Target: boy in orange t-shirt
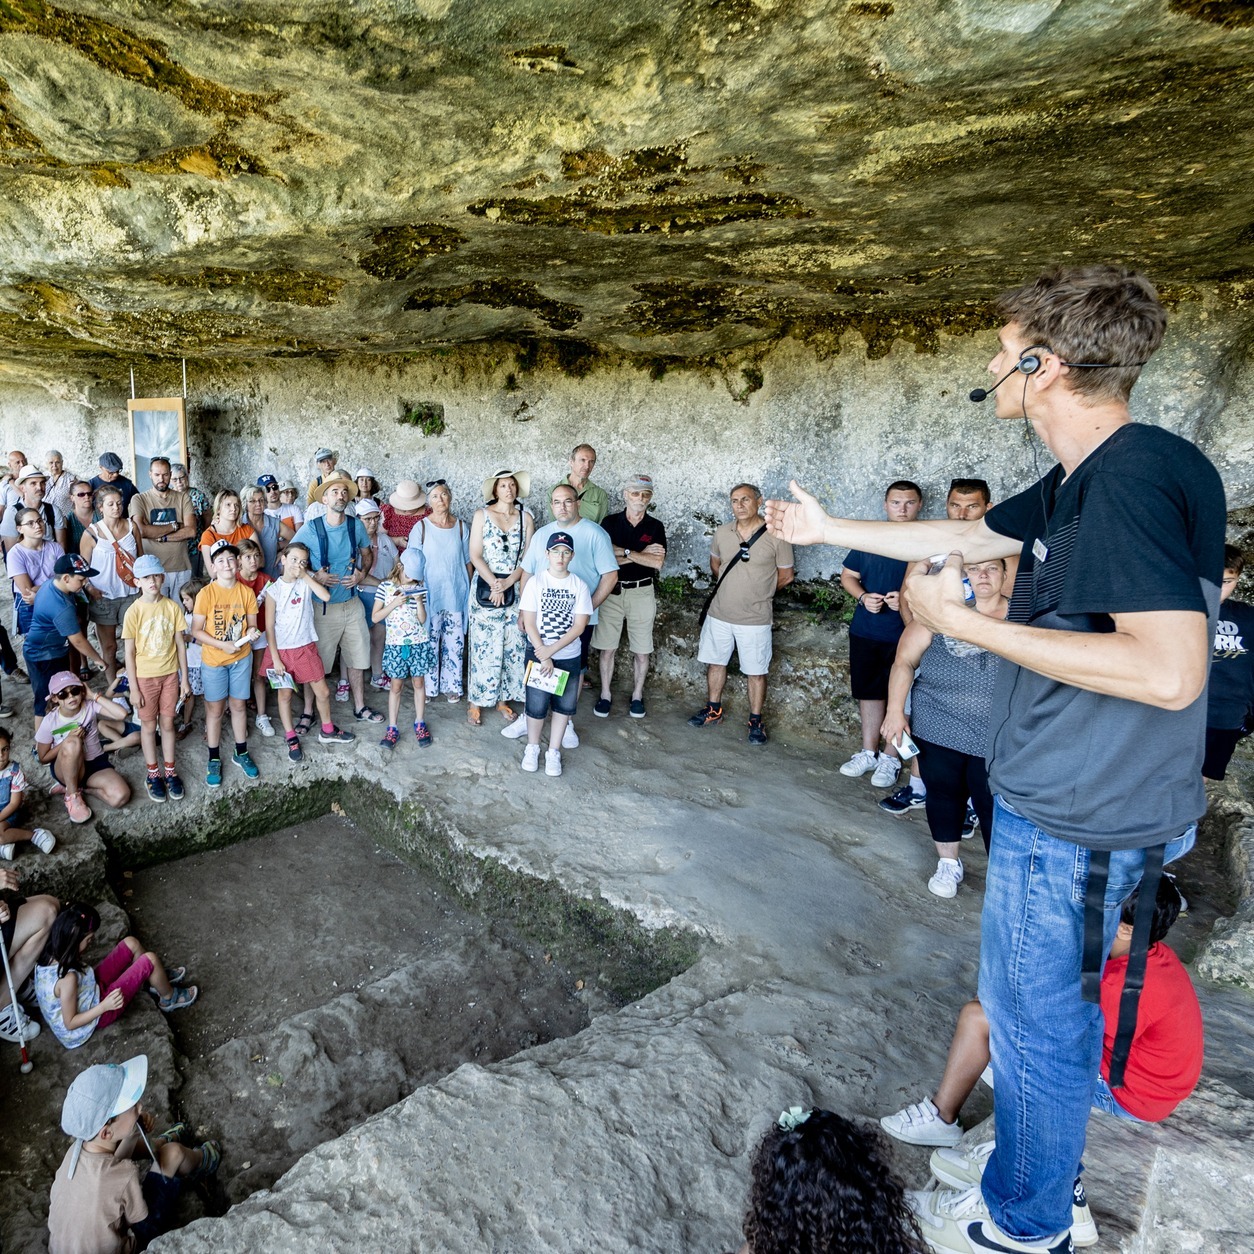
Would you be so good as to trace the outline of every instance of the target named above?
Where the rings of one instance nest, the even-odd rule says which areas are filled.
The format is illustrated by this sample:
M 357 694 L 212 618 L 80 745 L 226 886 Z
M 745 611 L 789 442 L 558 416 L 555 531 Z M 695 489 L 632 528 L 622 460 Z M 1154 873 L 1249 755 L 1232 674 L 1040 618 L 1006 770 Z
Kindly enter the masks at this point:
M 223 540 L 211 549 L 210 559 L 215 579 L 197 594 L 193 609 L 192 638 L 202 646 L 202 681 L 206 706 L 206 736 L 209 758 L 205 784 L 212 789 L 221 785 L 220 734 L 224 708 L 229 700 L 235 744 L 233 759 L 251 780 L 260 774 L 248 751 L 246 702 L 251 686 L 252 664 L 251 645 L 260 635 L 257 625 L 258 606 L 254 593 L 238 581 L 239 549 Z

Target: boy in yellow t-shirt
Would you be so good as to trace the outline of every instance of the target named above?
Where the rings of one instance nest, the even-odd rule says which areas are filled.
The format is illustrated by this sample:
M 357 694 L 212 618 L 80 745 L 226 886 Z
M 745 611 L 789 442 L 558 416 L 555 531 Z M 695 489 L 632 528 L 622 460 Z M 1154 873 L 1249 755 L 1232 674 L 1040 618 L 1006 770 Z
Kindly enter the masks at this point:
M 182 800 L 186 792 L 176 771 L 174 752 L 177 739 L 174 722 L 179 706 L 191 695 L 184 637 L 186 618 L 178 603 L 162 594 L 165 571 L 158 557 L 146 554 L 134 561 L 134 576 L 142 594 L 127 610 L 122 627 L 127 673 L 135 709 L 141 725 L 141 740 L 147 770 L 145 788 L 151 801 Z M 157 755 L 157 728 L 160 722 L 162 759 Z
M 239 548 L 225 540 L 214 545 L 209 556 L 215 579 L 198 593 L 193 608 L 192 638 L 202 646 L 202 683 L 206 706 L 206 737 L 209 755 L 206 783 L 211 789 L 221 786 L 220 734 L 223 711 L 229 701 L 235 744 L 233 759 L 251 780 L 260 774 L 248 751 L 246 702 L 251 688 L 251 645 L 260 635 L 257 625 L 258 606 L 253 592 L 238 581 Z

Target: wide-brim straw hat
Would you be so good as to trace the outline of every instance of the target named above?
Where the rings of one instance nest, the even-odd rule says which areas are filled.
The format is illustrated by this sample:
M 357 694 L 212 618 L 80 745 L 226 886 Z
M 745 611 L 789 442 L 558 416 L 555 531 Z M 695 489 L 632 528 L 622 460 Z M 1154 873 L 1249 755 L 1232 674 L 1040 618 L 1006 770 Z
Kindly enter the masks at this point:
M 425 490 L 416 481 L 408 480 L 403 480 L 398 482 L 395 489 L 388 497 L 389 504 L 395 509 L 405 512 L 421 509 L 426 503 L 427 498 Z
M 313 489 L 313 499 L 318 502 L 322 502 L 325 493 L 330 486 L 341 485 L 347 488 L 349 493 L 349 500 L 355 499 L 358 494 L 357 484 L 344 472 L 339 470 L 335 470 Z
M 531 480 L 528 472 L 505 469 L 488 476 L 483 482 L 482 494 L 485 502 L 489 502 L 495 498 L 495 486 L 498 480 L 505 477 L 512 477 L 518 485 L 518 498 L 524 498 L 529 495 Z

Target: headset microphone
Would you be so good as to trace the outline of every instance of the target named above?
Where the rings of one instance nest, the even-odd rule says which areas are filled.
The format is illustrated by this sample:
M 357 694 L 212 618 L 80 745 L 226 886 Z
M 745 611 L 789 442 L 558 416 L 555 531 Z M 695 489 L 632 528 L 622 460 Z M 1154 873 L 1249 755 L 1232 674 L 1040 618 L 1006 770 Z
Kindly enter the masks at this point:
M 1019 372 L 1019 367 L 1016 363 L 1016 366 L 994 384 L 992 388 L 987 389 L 979 388 L 972 390 L 969 394 L 969 400 L 976 403 L 984 401 L 993 392 L 1012 375 Z

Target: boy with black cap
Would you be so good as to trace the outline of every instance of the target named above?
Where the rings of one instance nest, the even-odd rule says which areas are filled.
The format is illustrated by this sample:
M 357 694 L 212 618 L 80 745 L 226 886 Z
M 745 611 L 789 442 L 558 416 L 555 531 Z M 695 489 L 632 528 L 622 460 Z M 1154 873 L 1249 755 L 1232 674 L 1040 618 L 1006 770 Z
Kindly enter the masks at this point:
M 77 603 L 89 578 L 98 573 L 78 554 L 65 554 L 54 563 L 53 576 L 38 589 L 33 603 L 31 620 L 26 633 L 23 649 L 32 688 L 36 726 L 46 712 L 49 681 L 54 674 L 70 669 L 69 646 L 73 645 L 81 656 L 104 668 L 104 659 L 89 642 L 78 618 Z
M 221 1156 L 220 1146 L 211 1140 L 194 1149 L 179 1143 L 187 1128 L 181 1123 L 149 1141 L 153 1118 L 139 1107 L 147 1077 L 147 1057 L 140 1054 L 119 1065 L 93 1065 L 71 1082 L 63 1106 L 61 1127 L 74 1141 L 59 1167 L 51 1189 L 49 1217 L 49 1251 L 54 1254 L 130 1254 L 174 1227 L 174 1209 L 185 1184 L 197 1183 L 217 1170 Z M 140 1183 L 141 1166 L 133 1156 L 142 1144 L 154 1164 Z

